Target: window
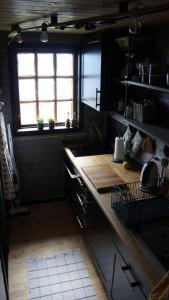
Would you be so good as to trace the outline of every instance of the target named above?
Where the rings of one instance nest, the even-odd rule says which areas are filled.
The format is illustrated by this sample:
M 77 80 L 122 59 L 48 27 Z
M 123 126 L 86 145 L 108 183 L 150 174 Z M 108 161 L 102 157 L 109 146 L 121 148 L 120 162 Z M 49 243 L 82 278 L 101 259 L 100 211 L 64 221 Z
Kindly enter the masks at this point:
M 68 114 L 72 118 L 74 112 L 76 113 L 75 77 L 75 55 L 72 50 L 68 52 L 58 51 L 59 52 L 47 51 L 43 52 L 39 51 L 33 51 L 20 51 L 16 53 L 16 58 L 17 70 L 16 74 L 17 84 L 15 96 L 15 101 L 18 108 L 14 110 L 18 113 L 17 127 L 31 127 L 36 126 L 38 118 L 43 118 L 46 124 L 49 118 L 54 118 L 56 124 L 60 125 L 64 124 Z

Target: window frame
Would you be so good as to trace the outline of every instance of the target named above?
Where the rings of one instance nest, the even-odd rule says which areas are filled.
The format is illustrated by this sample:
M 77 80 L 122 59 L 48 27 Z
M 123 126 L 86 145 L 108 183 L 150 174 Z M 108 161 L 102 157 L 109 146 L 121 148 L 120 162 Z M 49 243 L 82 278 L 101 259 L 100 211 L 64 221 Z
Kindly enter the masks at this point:
M 74 73 L 73 80 L 73 112 L 75 112 L 78 118 L 79 113 L 78 96 L 78 55 L 79 51 L 77 46 L 68 45 L 44 44 L 46 45 L 36 44 L 27 44 L 23 45 L 15 45 L 9 46 L 8 50 L 9 60 L 9 72 L 10 80 L 11 102 L 12 109 L 13 129 L 16 134 L 20 130 L 24 131 L 24 129 L 28 132 L 30 128 L 34 133 L 37 125 L 21 125 L 20 114 L 19 90 L 19 82 L 18 78 L 19 78 L 17 70 L 18 69 L 17 64 L 17 54 L 20 53 L 69 53 L 73 54 L 73 69 Z M 60 129 L 62 126 L 65 130 L 64 122 L 54 124 Z

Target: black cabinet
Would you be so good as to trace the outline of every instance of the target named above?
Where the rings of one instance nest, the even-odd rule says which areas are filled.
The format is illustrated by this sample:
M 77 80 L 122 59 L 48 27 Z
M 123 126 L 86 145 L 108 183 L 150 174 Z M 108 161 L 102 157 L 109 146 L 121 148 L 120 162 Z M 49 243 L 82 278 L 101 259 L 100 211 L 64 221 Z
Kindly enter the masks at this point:
M 67 187 L 66 187 L 68 199 L 73 209 L 75 215 L 82 230 L 84 239 L 98 271 L 107 292 L 109 299 L 116 300 L 136 299 L 141 300 L 147 299 L 152 287 L 148 285 L 147 281 L 134 260 L 128 252 L 126 248 L 119 239 L 115 231 L 109 222 L 104 213 L 86 186 L 84 181 L 79 175 L 76 169 L 67 157 L 65 161 L 67 183 Z
M 6 300 L 10 299 L 8 297 L 8 291 L 7 282 L 6 273 L 4 261 L 3 256 L 1 245 L 0 243 L 0 299 L 2 300 Z
M 99 111 L 112 110 L 115 102 L 120 96 L 120 89 L 118 81 L 119 74 L 120 76 L 122 59 L 120 51 L 120 47 L 113 37 L 109 34 L 105 34 L 98 40 L 94 40 L 87 43 L 82 47 L 81 56 L 81 101 L 91 107 Z
M 3 193 L 1 187 L 1 180 L 0 183 L 0 240 L 2 249 L 2 253 L 5 267 L 6 273 L 8 273 L 8 246 L 9 242 L 8 241 L 8 227 L 7 220 L 6 205 L 3 197 Z
M 122 257 L 118 251 L 116 251 L 114 260 L 113 273 L 113 280 L 112 285 L 111 296 L 113 300 L 124 300 L 128 299 L 133 300 L 137 299 L 138 300 L 143 300 L 147 299 L 140 289 L 140 283 L 136 277 L 134 276 L 133 271 L 130 265 L 125 262 Z
M 83 180 L 68 158 L 65 158 L 65 173 L 66 183 L 67 199 L 70 207 L 71 207 L 77 221 L 81 229 L 84 234 L 88 232 L 90 230 L 91 216 L 92 203 L 91 199 L 92 197 L 88 189 Z
M 3 193 L 1 183 L 1 172 L 0 175 L 0 300 L 7 300 L 8 298 L 8 229 L 7 220 L 6 205 L 3 197 Z
M 95 201 L 94 199 L 93 206 L 91 218 L 91 223 L 90 230 L 86 236 L 87 245 L 95 263 L 106 289 L 109 296 L 110 296 L 111 292 L 112 281 L 113 275 L 113 268 L 115 251 L 114 238 L 114 232 L 112 228 L 107 219 Z

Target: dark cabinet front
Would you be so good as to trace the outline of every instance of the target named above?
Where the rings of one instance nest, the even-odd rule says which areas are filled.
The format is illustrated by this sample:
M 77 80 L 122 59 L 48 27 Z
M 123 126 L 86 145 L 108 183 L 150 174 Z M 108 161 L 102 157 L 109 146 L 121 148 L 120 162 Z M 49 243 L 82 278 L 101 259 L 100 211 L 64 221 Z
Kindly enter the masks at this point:
M 112 110 L 115 102 L 120 96 L 120 88 L 117 82 L 118 77 L 121 71 L 120 53 L 120 49 L 117 42 L 113 40 L 112 36 L 106 35 L 99 40 L 89 42 L 84 45 L 81 54 L 81 101 L 91 107 L 99 111 Z
M 96 203 L 93 203 L 93 205 L 91 217 L 91 226 L 86 238 L 88 246 L 95 263 L 104 284 L 109 295 L 110 295 L 112 283 L 113 271 L 113 267 L 115 251 L 115 246 L 113 241 L 114 239 L 114 233 L 108 221 Z
M 8 298 L 7 284 L 6 273 L 4 263 L 2 251 L 1 246 L 0 244 L 0 300 L 7 300 Z
M 128 299 L 133 300 L 143 300 L 147 299 L 142 292 L 140 288 L 140 284 L 133 274 L 131 266 L 124 261 L 122 257 L 118 251 L 116 251 L 114 259 L 113 278 L 111 294 L 112 299 L 115 300 L 124 300 Z
M 119 239 L 116 232 L 112 227 L 104 213 L 88 189 L 84 181 L 79 175 L 77 171 L 68 158 L 65 161 L 67 184 L 67 194 L 69 202 L 72 207 L 77 220 L 80 225 L 87 246 L 95 264 L 106 289 L 109 298 L 113 300 L 142 300 L 147 299 L 150 292 L 150 287 L 143 273 L 139 268 L 124 245 Z

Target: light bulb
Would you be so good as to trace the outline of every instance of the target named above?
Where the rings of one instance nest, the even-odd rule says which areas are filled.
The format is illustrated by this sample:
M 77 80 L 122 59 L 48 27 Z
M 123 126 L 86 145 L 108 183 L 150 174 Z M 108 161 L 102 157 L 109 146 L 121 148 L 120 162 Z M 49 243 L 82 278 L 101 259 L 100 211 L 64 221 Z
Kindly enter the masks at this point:
M 134 35 L 138 34 L 139 32 L 140 34 L 141 28 L 142 26 L 139 18 L 137 17 L 133 17 L 132 16 L 131 21 L 129 25 L 129 32 Z
M 40 38 L 41 42 L 47 42 L 48 40 L 47 23 L 46 25 L 45 21 L 42 25 L 42 30 Z
M 23 39 L 21 31 L 18 31 L 16 38 L 17 43 L 21 44 L 23 41 Z

